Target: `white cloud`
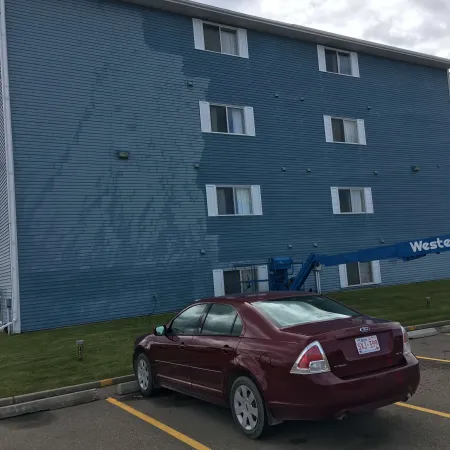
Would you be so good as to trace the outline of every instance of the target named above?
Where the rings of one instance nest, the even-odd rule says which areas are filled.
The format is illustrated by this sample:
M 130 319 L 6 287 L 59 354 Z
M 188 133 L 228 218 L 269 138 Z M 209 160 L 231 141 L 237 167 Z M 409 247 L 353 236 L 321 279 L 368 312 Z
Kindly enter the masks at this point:
M 199 2 L 285 22 L 306 26 L 353 37 L 360 38 L 400 47 L 450 58 L 450 2 L 446 0 L 197 0 Z

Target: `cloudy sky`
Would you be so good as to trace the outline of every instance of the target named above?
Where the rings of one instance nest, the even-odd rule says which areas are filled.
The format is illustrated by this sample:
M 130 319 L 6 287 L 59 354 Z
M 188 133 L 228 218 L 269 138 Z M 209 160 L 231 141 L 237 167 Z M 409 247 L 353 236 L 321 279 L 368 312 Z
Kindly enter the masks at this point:
M 450 59 L 450 0 L 195 0 L 199 2 L 285 22 L 301 25 L 400 47 L 444 57 Z

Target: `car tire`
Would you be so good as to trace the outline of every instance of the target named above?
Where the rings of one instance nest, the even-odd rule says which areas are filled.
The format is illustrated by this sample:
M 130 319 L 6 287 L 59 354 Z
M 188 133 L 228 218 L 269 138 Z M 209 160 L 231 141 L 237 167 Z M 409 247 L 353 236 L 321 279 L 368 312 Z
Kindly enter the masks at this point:
M 247 377 L 243 376 L 236 379 L 233 384 L 230 393 L 230 404 L 233 418 L 236 425 L 242 433 L 251 439 L 258 439 L 268 430 L 268 424 L 265 403 L 258 388 L 254 382 Z
M 153 378 L 151 372 L 151 368 L 150 363 L 147 357 L 144 353 L 139 353 L 135 359 L 135 372 L 138 384 L 140 391 L 144 397 L 149 397 L 153 394 L 154 390 Z

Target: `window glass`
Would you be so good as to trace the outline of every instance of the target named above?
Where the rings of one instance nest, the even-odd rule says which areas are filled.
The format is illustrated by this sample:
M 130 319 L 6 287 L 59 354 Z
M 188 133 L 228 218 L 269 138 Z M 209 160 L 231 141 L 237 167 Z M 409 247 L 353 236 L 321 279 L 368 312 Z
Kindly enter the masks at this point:
M 364 191 L 360 189 L 354 189 L 350 190 L 351 194 L 350 193 L 351 199 L 351 212 L 356 213 L 360 213 L 365 212 L 365 206 Z
M 204 35 L 205 47 L 206 50 L 217 52 L 221 52 L 220 31 L 219 27 L 217 26 L 207 24 L 203 24 Z
M 244 283 L 241 283 L 241 291 L 244 293 L 248 293 L 257 292 L 257 282 L 256 284 L 257 277 L 256 270 L 252 269 L 242 269 L 240 270 L 241 280 Z
M 350 286 L 359 285 L 360 283 L 359 269 L 358 262 L 354 262 L 356 263 L 350 263 L 346 265 L 347 269 L 347 277 L 348 285 Z
M 304 297 L 296 297 L 278 300 L 254 302 L 252 305 L 277 327 L 281 328 L 304 324 L 344 318 L 358 316 L 359 314 L 332 300 L 321 296 L 306 296 Z
M 341 119 L 331 118 L 332 123 L 333 141 L 336 142 L 345 142 L 344 121 Z
M 200 318 L 205 309 L 206 305 L 202 304 L 193 306 L 185 311 L 175 318 L 171 325 L 170 332 L 177 335 L 192 335 L 196 334 L 199 323 Z
M 231 335 L 233 327 L 237 314 L 233 307 L 229 305 L 219 304 L 213 304 L 208 313 L 205 320 L 202 330 L 201 334 L 208 335 Z
M 337 52 L 333 50 L 325 49 L 326 67 L 326 71 L 331 72 L 338 73 L 338 69 Z
M 234 192 L 232 187 L 218 187 L 217 190 L 218 212 L 219 215 L 232 215 L 235 213 L 234 202 Z
M 357 121 L 353 120 L 345 120 L 344 123 L 345 138 L 345 142 L 350 143 L 357 143 L 359 142 Z
M 242 333 L 243 326 L 242 321 L 239 315 L 237 315 L 233 328 L 232 333 L 233 336 L 240 336 Z
M 232 270 L 230 271 L 223 271 L 224 283 L 225 295 L 241 294 L 240 274 L 240 270 Z
M 350 54 L 346 53 L 338 53 L 339 61 L 339 73 L 343 74 L 350 75 L 352 74 L 351 67 L 351 59 Z
M 243 109 L 239 108 L 227 108 L 229 133 L 236 134 L 244 134 L 245 131 L 244 126 L 244 118 Z
M 352 212 L 351 199 L 351 191 L 348 189 L 339 189 L 339 196 L 340 212 L 343 213 L 348 213 Z
M 235 188 L 235 194 L 236 214 L 241 215 L 251 215 L 252 213 L 251 192 L 250 188 Z
M 372 266 L 371 262 L 366 262 L 362 263 L 359 263 L 360 282 L 363 284 L 372 283 L 373 281 Z
M 236 55 L 238 54 L 237 35 L 236 30 L 227 29 L 221 28 L 221 34 L 222 52 L 227 54 Z
M 210 105 L 211 119 L 211 130 L 214 132 L 221 132 L 226 133 L 228 132 L 227 119 L 227 111 L 226 113 L 227 108 L 224 106 Z

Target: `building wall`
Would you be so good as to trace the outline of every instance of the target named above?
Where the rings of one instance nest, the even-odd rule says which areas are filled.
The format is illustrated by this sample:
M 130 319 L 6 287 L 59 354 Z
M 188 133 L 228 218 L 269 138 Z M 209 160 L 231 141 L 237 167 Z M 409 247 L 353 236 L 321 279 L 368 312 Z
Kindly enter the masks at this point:
M 446 201 L 450 188 L 450 155 L 447 151 L 450 134 L 450 116 L 447 75 L 445 71 L 359 54 L 360 79 L 319 72 L 315 45 L 249 31 L 249 60 L 194 49 L 191 19 L 111 0 L 35 0 L 31 8 L 27 0 L 7 0 L 12 111 L 14 132 L 22 325 L 24 331 L 175 310 L 195 299 L 213 294 L 212 269 L 229 268 L 236 263 L 261 263 L 274 256 L 290 256 L 300 261 L 311 252 L 335 253 L 386 244 L 448 232 L 450 213 Z M 207 217 L 205 184 L 261 185 L 263 215 L 251 217 Z M 256 137 L 201 134 L 198 100 L 255 107 Z M 355 216 L 335 216 L 332 212 L 330 186 L 371 186 L 376 214 Z M 325 143 L 323 114 L 365 119 L 368 146 Z M 449 277 L 448 269 L 433 256 L 410 264 L 406 270 L 388 262 L 382 263 L 382 279 L 390 283 L 414 281 L 425 274 Z M 340 286 L 336 267 L 323 272 L 323 289 L 334 290 Z M 123 150 L 130 151 L 129 161 L 117 160 L 116 153 Z M 420 165 L 421 171 L 413 174 L 411 165 Z
M 5 129 L 3 109 L 3 88 L 2 79 L 3 69 L 0 58 L 0 150 L 0 323 L 7 323 L 9 319 L 7 309 L 7 301 L 11 296 L 11 284 L 10 245 L 9 227 L 8 204 L 7 169 L 6 158 Z

